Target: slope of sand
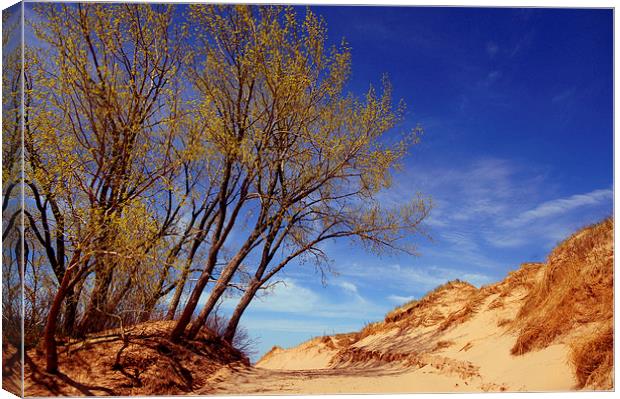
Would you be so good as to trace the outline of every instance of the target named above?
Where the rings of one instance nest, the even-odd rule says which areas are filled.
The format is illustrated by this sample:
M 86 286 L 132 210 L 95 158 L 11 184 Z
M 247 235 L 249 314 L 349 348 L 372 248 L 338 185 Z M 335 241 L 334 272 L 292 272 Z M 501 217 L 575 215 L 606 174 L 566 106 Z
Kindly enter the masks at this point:
M 370 326 L 369 332 L 362 331 L 355 342 L 334 337 L 318 337 L 291 349 L 274 348 L 252 368 L 223 369 L 213 379 L 211 388 L 202 393 L 261 394 L 287 393 L 291 394 L 444 392 L 501 391 L 546 391 L 569 390 L 575 387 L 575 381 L 567 361 L 567 349 L 565 344 L 556 344 L 537 352 L 514 357 L 510 352 L 515 340 L 515 333 L 510 331 L 509 324 L 497 325 L 518 312 L 525 290 L 510 282 L 503 297 L 498 285 L 485 289 L 475 311 L 467 320 L 448 328 L 442 327 L 451 316 L 464 308 L 463 301 L 479 291 L 467 284 L 458 282 L 448 284 L 430 295 L 432 300 L 425 303 L 414 312 L 394 322 L 385 322 Z M 540 278 L 540 268 L 529 276 L 532 280 Z
M 323 369 L 328 367 L 332 359 L 337 352 L 333 345 L 329 345 L 331 342 L 331 337 L 325 337 L 326 339 L 319 337 L 303 343 L 293 351 L 283 349 L 279 347 L 275 347 L 261 359 L 261 367 L 274 370 L 302 370 Z M 286 352 L 286 355 L 281 355 Z
M 53 376 L 43 372 L 44 354 L 35 347 L 26 353 L 25 388 L 26 396 L 194 394 L 301 394 L 526 391 L 613 390 L 613 221 L 609 219 L 578 232 L 558 246 L 544 263 L 526 263 L 498 283 L 479 288 L 458 280 L 441 285 L 418 301 L 410 302 L 388 313 L 384 320 L 370 324 L 358 332 L 315 338 L 290 349 L 274 347 L 253 368 L 242 354 L 205 329 L 196 340 L 174 343 L 167 338 L 172 322 L 151 322 L 131 327 L 122 334 L 117 330 L 99 333 L 85 340 L 66 342 L 60 346 L 60 375 Z
M 613 311 L 613 221 L 609 219 L 578 232 L 556 248 L 546 263 L 527 263 L 498 283 L 478 289 L 467 283 L 457 280 L 439 287 L 419 301 L 407 304 L 389 313 L 383 321 L 370 324 L 360 332 L 315 338 L 289 350 L 275 347 L 252 367 L 239 366 L 223 368 L 213 376 L 208 388 L 198 393 L 262 394 L 396 393 L 437 392 L 524 391 L 565 391 L 579 389 L 613 389 L 613 343 L 601 346 L 595 332 L 611 327 Z M 582 376 L 584 367 L 575 364 L 573 350 L 578 344 L 590 340 L 600 353 L 592 353 L 587 365 L 590 375 Z
M 25 353 L 24 388 L 26 397 L 61 396 L 138 396 L 161 395 L 186 395 L 203 387 L 207 382 L 208 377 L 225 365 L 232 364 L 248 366 L 249 362 L 245 356 L 217 337 L 209 330 L 203 329 L 195 339 L 189 341 L 173 342 L 169 340 L 169 333 L 175 323 L 168 321 L 142 323 L 126 329 L 122 337 L 119 330 L 109 330 L 94 334 L 83 340 L 62 343 L 59 347 L 59 372 L 56 376 L 45 372 L 45 354 L 38 348 L 31 349 Z
M 255 365 L 257 369 L 279 370 L 276 380 L 287 379 L 286 391 L 293 393 L 337 393 L 341 392 L 362 393 L 402 392 L 541 391 L 570 390 L 576 384 L 567 360 L 567 347 L 562 344 L 553 345 L 540 351 L 518 356 L 511 355 L 510 350 L 514 343 L 516 333 L 509 331 L 509 324 L 497 325 L 518 313 L 524 290 L 512 286 L 512 292 L 500 298 L 501 293 L 491 293 L 494 289 L 487 289 L 486 296 L 477 305 L 480 310 L 473 313 L 469 319 L 442 331 L 442 326 L 450 316 L 462 309 L 463 298 L 472 295 L 469 285 L 454 284 L 440 290 L 433 301 L 418 309 L 416 317 L 424 316 L 417 326 L 410 328 L 410 317 L 371 328 L 371 333 L 351 345 L 332 349 L 325 346 L 325 339 L 317 338 L 289 350 L 279 349 L 268 354 Z M 255 379 L 265 385 L 263 393 L 276 393 L 283 388 L 269 388 L 272 374 L 256 371 L 262 377 Z M 239 393 L 252 393 L 252 388 L 241 382 L 245 389 Z M 533 366 L 546 372 L 531 373 Z M 323 368 L 312 373 L 298 371 Z M 499 299 L 503 305 L 489 306 Z M 322 355 L 321 362 L 316 362 L 318 352 Z M 530 278 L 539 278 L 541 273 L 535 273 Z M 307 353 L 308 364 L 302 361 Z M 291 375 L 282 372 L 288 369 Z M 248 377 L 254 372 L 248 371 Z

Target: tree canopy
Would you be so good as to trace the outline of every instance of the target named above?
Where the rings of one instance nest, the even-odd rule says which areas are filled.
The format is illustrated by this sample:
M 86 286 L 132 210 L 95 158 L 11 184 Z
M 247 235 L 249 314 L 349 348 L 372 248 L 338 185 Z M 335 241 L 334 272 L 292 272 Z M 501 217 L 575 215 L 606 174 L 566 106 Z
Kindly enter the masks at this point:
M 392 89 L 387 76 L 361 96 L 346 91 L 353 60 L 347 42 L 329 45 L 325 21 L 309 9 L 300 14 L 293 7 L 203 5 L 179 6 L 100 4 L 38 4 L 32 28 L 37 40 L 26 49 L 24 128 L 27 238 L 36 254 L 28 261 L 33 280 L 48 286 L 32 298 L 41 308 L 32 329 L 42 329 L 48 372 L 57 372 L 56 336 L 78 336 L 113 326 L 120 320 L 126 325 L 154 319 L 176 320 L 171 335 L 174 340 L 192 339 L 216 311 L 218 302 L 233 289 L 241 297 L 222 335 L 232 343 L 243 313 L 260 290 L 268 287 L 281 270 L 292 262 L 311 260 L 321 269 L 330 257 L 320 246 L 325 241 L 349 238 L 371 251 L 415 251 L 401 240 L 419 232 L 431 203 L 421 195 L 398 207 L 382 205 L 379 194 L 391 187 L 391 174 L 419 138 L 420 128 L 401 133 L 396 129 L 404 116 L 405 104 L 392 101 Z M 202 293 L 208 294 L 205 304 L 199 308 Z

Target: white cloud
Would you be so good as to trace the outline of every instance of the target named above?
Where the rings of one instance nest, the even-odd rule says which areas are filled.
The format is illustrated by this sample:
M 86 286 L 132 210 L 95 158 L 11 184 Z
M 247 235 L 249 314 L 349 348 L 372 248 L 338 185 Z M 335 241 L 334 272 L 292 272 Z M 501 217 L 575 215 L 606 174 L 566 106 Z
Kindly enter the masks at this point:
M 259 332 L 263 333 L 267 331 L 272 332 L 281 332 L 304 333 L 315 335 L 322 335 L 331 333 L 333 331 L 354 331 L 359 328 L 359 325 L 352 323 L 341 323 L 331 320 L 327 323 L 314 320 L 289 320 L 282 318 L 257 318 L 252 316 L 244 318 L 243 323 L 244 327 Z
M 434 266 L 422 268 L 409 268 L 403 269 L 403 275 L 410 284 L 425 288 L 425 290 L 430 290 L 450 280 L 458 279 L 466 281 L 476 286 L 487 284 L 492 282 L 493 278 L 485 274 L 470 272 L 466 272 L 462 269 L 458 269 Z
M 604 202 L 613 200 L 613 191 L 610 189 L 600 189 L 584 194 L 579 194 L 573 195 L 567 198 L 562 198 L 549 201 L 543 203 L 530 210 L 524 212 L 506 224 L 512 227 L 519 226 L 531 223 L 543 219 L 564 214 L 585 206 L 589 206 L 598 205 Z
M 397 304 L 403 304 L 411 301 L 417 298 L 414 296 L 408 296 L 392 295 L 388 295 L 387 299 Z
M 337 284 L 338 285 L 344 289 L 344 290 L 354 294 L 358 294 L 358 290 L 356 285 L 347 281 L 338 281 Z
M 251 304 L 249 309 L 255 311 L 294 314 L 304 316 L 346 319 L 369 320 L 383 315 L 386 310 L 385 306 L 378 305 L 361 296 L 356 286 L 348 281 L 339 281 L 336 285 L 340 286 L 347 295 L 343 298 L 329 296 L 330 291 L 326 289 L 321 295 L 316 291 L 303 286 L 296 280 L 289 278 L 284 278 L 282 284 L 278 284 L 269 292 L 255 299 Z M 230 308 L 234 300 L 224 301 L 223 307 Z
M 460 279 L 468 282 L 474 285 L 479 286 L 490 283 L 494 281 L 494 277 L 482 273 L 465 271 L 462 269 L 437 266 L 407 266 L 395 263 L 386 265 L 382 264 L 362 265 L 355 263 L 342 267 L 341 274 L 344 276 L 349 276 L 365 281 L 370 285 L 377 281 L 377 276 L 381 276 L 381 287 L 385 290 L 410 293 L 413 295 L 424 293 L 451 280 Z
M 533 246 L 549 248 L 572 229 L 594 222 L 607 209 L 611 209 L 613 194 L 612 189 L 602 189 L 558 199 L 552 199 L 558 187 L 553 181 L 549 181 L 548 172 L 544 167 L 497 158 L 481 158 L 470 163 L 453 167 L 421 165 L 406 171 L 394 178 L 395 185 L 393 191 L 382 198 L 386 204 L 397 204 L 414 195 L 418 191 L 431 196 L 434 206 L 429 217 L 425 223 L 435 243 L 418 248 L 423 256 L 441 257 L 441 264 L 451 261 L 456 268 L 468 265 L 487 268 L 505 267 L 501 259 L 488 255 L 489 246 L 500 249 Z
M 580 225 L 584 224 L 605 210 L 613 195 L 612 190 L 606 189 L 550 200 L 556 187 L 547 180 L 543 169 L 496 158 L 484 158 L 472 163 L 449 168 L 412 168 L 395 177 L 393 190 L 381 194 L 380 199 L 385 207 L 400 204 L 416 195 L 418 190 L 433 197 L 434 207 L 428 224 L 434 243 L 424 242 L 419 249 L 422 256 L 410 262 L 403 258 L 389 262 L 355 256 L 349 259 L 341 252 L 335 256 L 334 266 L 339 275 L 330 280 L 328 289 L 310 288 L 305 284 L 309 272 L 301 272 L 293 278 L 284 277 L 285 284 L 279 285 L 268 295 L 252 304 L 251 308 L 256 311 L 280 313 L 285 317 L 308 316 L 333 320 L 359 321 L 380 319 L 390 305 L 404 303 L 450 280 L 461 279 L 479 287 L 501 279 L 504 270 L 515 265 L 497 249 L 524 248 L 522 261 L 535 260 L 545 255 L 546 250 Z M 334 244 L 334 251 L 340 251 L 343 247 Z
M 295 313 L 305 313 L 312 312 L 317 306 L 321 299 L 319 295 L 313 291 L 297 284 L 293 279 L 284 279 L 281 284 L 278 284 L 269 292 L 257 297 L 250 305 L 252 309 L 265 311 Z

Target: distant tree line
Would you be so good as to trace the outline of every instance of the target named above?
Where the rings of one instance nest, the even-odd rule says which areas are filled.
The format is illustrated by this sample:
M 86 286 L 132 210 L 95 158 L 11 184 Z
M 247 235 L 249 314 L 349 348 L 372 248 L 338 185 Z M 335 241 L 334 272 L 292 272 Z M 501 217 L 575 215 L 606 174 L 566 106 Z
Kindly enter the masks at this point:
M 36 4 L 28 27 L 37 39 L 25 49 L 23 115 L 19 113 L 21 77 L 18 61 L 6 59 L 4 78 L 13 90 L 5 93 L 3 107 L 3 173 L 5 202 L 17 197 L 23 183 L 25 206 L 3 207 L 3 262 L 23 267 L 26 347 L 39 344 L 45 347 L 48 373 L 58 371 L 57 338 L 79 337 L 108 328 L 153 320 L 175 320 L 171 340 L 193 339 L 232 289 L 240 298 L 225 328 L 220 328 L 223 338 L 233 344 L 241 317 L 257 294 L 275 283 L 277 274 L 292 262 L 313 261 L 321 271 L 328 259 L 323 242 L 349 237 L 372 251 L 414 250 L 401 244 L 402 238 L 418 232 L 430 203 L 419 196 L 398 207 L 382 206 L 378 194 L 391 185 L 390 174 L 418 138 L 418 128 L 397 136 L 389 132 L 403 119 L 404 105 L 392 103 L 392 90 L 387 79 L 360 98 L 345 91 L 351 67 L 351 53 L 344 40 L 339 46 L 328 46 L 325 22 L 310 10 L 299 16 L 291 7 L 194 5 L 186 7 L 143 4 Z M 19 144 L 23 116 L 24 178 L 19 175 L 21 156 L 15 146 Z M 24 245 L 8 245 L 10 236 L 19 242 L 20 217 L 24 219 Z M 15 297 L 3 301 L 3 312 L 17 312 Z M 5 283 L 13 287 L 23 279 L 12 276 Z

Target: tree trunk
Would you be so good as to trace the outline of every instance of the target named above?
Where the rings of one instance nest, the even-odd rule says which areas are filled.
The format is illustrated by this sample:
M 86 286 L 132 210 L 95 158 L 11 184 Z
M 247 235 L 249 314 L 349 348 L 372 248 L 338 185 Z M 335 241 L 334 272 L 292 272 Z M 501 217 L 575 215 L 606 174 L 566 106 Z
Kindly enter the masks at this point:
M 230 217 L 230 220 L 226 223 L 227 206 L 228 207 L 226 194 L 230 178 L 232 166 L 232 161 L 229 160 L 226 164 L 224 171 L 224 176 L 220 188 L 219 201 L 220 205 L 217 226 L 213 234 L 214 239 L 207 260 L 207 265 L 201 274 L 187 303 L 182 312 L 180 317 L 170 335 L 171 342 L 178 341 L 185 331 L 196 308 L 201 295 L 209 280 L 217 262 L 219 251 L 227 237 L 234 223 L 243 203 L 243 199 L 247 193 L 246 180 L 242 185 L 240 197 Z
M 57 344 L 55 338 L 57 327 L 57 323 L 62 304 L 70 289 L 70 282 L 72 274 L 71 268 L 68 268 L 64 275 L 58 290 L 54 298 L 50 309 L 48 315 L 43 335 L 44 335 L 44 345 L 46 353 L 46 371 L 50 373 L 58 373 L 58 361 Z
M 95 285 L 91 294 L 90 300 L 86 308 L 84 315 L 80 321 L 77 328 L 79 334 L 84 334 L 95 331 L 99 331 L 104 326 L 108 316 L 102 312 L 106 304 L 106 300 L 109 287 L 112 281 L 113 273 L 113 268 L 104 266 L 96 271 Z
M 79 293 L 75 293 L 73 288 L 67 289 L 66 298 L 65 311 L 62 319 L 62 323 L 61 330 L 64 335 L 68 336 L 72 336 L 74 331 L 75 320 L 77 313 L 77 309 L 78 303 Z
M 174 320 L 175 315 L 182 295 L 184 290 L 184 287 L 189 276 L 191 265 L 191 261 L 188 261 L 182 271 L 182 273 L 177 283 L 174 295 L 170 303 L 165 319 L 168 320 Z
M 249 251 L 250 246 L 246 243 L 237 255 L 230 260 L 218 280 L 205 305 L 198 316 L 191 325 L 187 334 L 187 338 L 194 339 L 206 321 L 209 315 L 214 308 L 220 298 L 227 289 L 228 285 L 242 261 Z
M 269 275 L 265 280 L 262 279 L 268 264 L 271 260 L 270 251 L 278 230 L 281 226 L 282 218 L 278 218 L 272 226 L 264 245 L 260 263 L 254 276 L 234 311 L 230 319 L 223 338 L 228 343 L 232 344 L 241 317 L 253 299 L 256 293 L 263 283 L 269 279 Z
M 225 332 L 223 338 L 225 341 L 232 345 L 240 320 L 243 314 L 251 302 L 260 287 L 260 282 L 259 284 L 255 279 L 248 288 L 240 300 L 231 317 L 229 321 Z
M 182 312 L 170 335 L 170 339 L 174 342 L 178 341 L 185 331 L 186 328 L 189 323 L 196 308 L 201 295 L 208 282 L 216 262 L 216 254 L 212 252 L 207 267 L 203 271 L 198 279 L 189 299 Z
M 202 327 L 205 323 L 210 313 L 213 309 L 221 296 L 225 291 L 227 287 L 227 283 L 218 282 L 211 293 L 207 301 L 197 318 L 191 324 L 187 333 L 187 337 L 191 339 L 195 338 L 198 333 Z
M 76 336 L 77 309 L 83 286 L 85 281 L 84 277 L 80 277 L 73 285 L 69 287 L 65 304 L 65 310 L 63 315 L 61 328 L 64 335 L 73 337 Z
M 165 272 L 161 275 L 156 287 L 156 288 L 150 297 L 146 299 L 141 313 L 139 318 L 140 322 L 145 322 L 149 320 L 157 304 L 162 296 L 164 296 L 163 289 L 164 284 L 169 272 L 168 266 L 166 266 Z

